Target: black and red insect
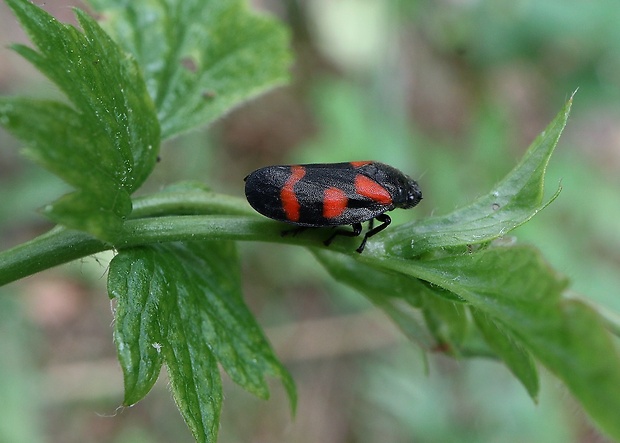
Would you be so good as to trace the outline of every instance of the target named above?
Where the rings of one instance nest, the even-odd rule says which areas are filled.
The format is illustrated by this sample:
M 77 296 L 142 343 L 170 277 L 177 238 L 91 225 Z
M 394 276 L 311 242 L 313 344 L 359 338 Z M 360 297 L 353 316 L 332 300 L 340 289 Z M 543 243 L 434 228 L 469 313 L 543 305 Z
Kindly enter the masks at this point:
M 247 200 L 256 211 L 269 218 L 303 227 L 322 227 L 352 225 L 353 231 L 338 229 L 323 243 L 328 246 L 337 235 L 355 237 L 361 234 L 363 222 L 370 221 L 369 228 L 357 250 L 360 254 L 364 249 L 367 239 L 383 230 L 391 223 L 391 219 L 385 212 L 398 208 L 408 209 L 417 205 L 423 197 L 417 182 L 391 166 L 371 160 L 345 163 L 267 166 L 254 171 L 245 178 L 245 192 Z M 383 224 L 373 227 L 374 219 Z

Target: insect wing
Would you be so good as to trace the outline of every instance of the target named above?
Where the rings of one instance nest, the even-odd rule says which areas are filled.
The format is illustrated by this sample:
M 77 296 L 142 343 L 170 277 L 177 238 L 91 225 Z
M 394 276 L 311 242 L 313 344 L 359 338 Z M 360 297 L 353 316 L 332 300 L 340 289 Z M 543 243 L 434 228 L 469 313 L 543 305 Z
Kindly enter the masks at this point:
M 360 174 L 349 164 L 344 163 L 341 167 L 322 167 L 322 165 L 311 165 L 305 166 L 306 174 L 294 187 L 295 193 L 300 204 L 300 223 L 309 226 L 329 226 L 342 225 L 362 222 L 373 218 L 377 215 L 393 208 L 383 201 L 375 201 L 368 195 L 360 193 L 360 179 L 365 184 L 372 182 L 371 186 L 380 187 L 377 183 Z M 385 195 L 390 196 L 384 189 Z

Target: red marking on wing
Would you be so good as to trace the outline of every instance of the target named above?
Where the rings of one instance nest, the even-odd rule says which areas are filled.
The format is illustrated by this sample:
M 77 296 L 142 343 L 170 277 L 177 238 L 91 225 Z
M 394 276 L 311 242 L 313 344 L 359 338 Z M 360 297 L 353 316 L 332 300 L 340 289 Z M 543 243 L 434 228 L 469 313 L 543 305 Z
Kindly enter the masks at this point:
M 372 163 L 372 161 L 354 161 L 352 162 L 349 163 L 355 168 L 358 168 L 366 165 Z
M 392 205 L 392 198 L 388 191 L 381 185 L 364 175 L 358 174 L 355 178 L 355 187 L 358 194 L 371 199 L 372 200 L 383 205 Z
M 334 218 L 339 216 L 343 213 L 347 206 L 348 202 L 348 198 L 345 193 L 345 192 L 340 189 L 333 187 L 325 189 L 323 199 L 323 217 L 329 219 Z
M 294 191 L 295 184 L 303 178 L 306 173 L 305 169 L 300 166 L 292 166 L 291 169 L 292 174 L 288 179 L 281 190 L 280 195 L 284 212 L 286 217 L 289 221 L 296 222 L 300 219 L 300 204 Z

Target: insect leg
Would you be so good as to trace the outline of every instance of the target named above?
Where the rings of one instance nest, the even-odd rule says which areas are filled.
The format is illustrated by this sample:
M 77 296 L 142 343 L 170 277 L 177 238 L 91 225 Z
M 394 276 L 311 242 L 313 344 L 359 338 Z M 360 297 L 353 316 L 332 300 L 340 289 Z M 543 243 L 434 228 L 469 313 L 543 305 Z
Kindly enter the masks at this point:
M 369 229 L 366 233 L 360 245 L 356 250 L 358 253 L 362 253 L 365 247 L 368 238 L 371 237 L 380 232 L 389 226 L 391 222 L 391 218 L 386 214 L 381 214 L 375 217 L 379 222 L 382 222 L 382 224 L 373 228 L 372 219 L 369 224 Z
M 353 231 L 350 231 L 341 229 L 337 229 L 328 239 L 323 242 L 326 246 L 330 245 L 336 236 L 340 236 L 353 237 L 359 236 L 362 230 L 362 223 L 353 223 L 352 225 Z

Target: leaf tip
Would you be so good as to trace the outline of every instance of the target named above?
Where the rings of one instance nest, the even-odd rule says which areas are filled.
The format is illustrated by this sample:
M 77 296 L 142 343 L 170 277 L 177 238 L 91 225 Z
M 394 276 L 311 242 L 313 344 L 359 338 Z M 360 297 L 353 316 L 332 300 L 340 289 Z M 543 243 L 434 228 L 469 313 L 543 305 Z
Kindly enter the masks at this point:
M 565 122 L 568 118 L 573 102 L 573 100 L 575 96 L 579 90 L 578 86 L 571 94 L 566 103 L 565 108 L 565 118 L 564 116 Z
M 574 97 L 579 90 L 579 87 L 577 87 L 573 92 L 570 97 L 568 101 L 571 103 L 572 103 Z

